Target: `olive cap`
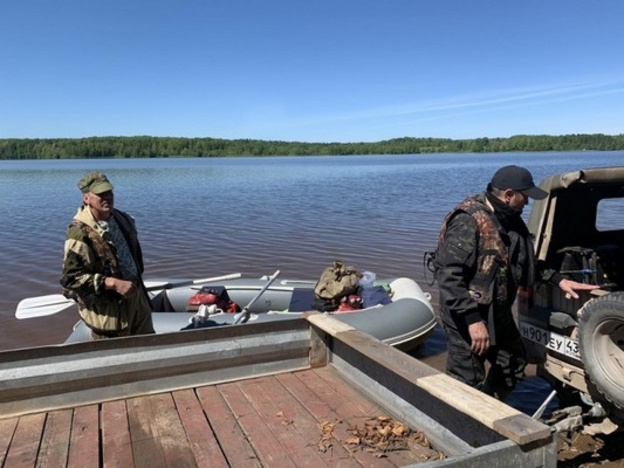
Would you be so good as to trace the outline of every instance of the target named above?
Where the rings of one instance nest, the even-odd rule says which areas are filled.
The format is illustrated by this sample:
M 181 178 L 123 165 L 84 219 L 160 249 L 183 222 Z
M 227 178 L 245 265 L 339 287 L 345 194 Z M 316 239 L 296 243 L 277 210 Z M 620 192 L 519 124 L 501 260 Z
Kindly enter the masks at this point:
M 113 187 L 112 185 L 104 174 L 99 172 L 93 172 L 83 177 L 78 183 L 78 187 L 82 193 L 86 193 L 91 192 L 95 194 L 100 194 L 108 191 L 112 191 Z

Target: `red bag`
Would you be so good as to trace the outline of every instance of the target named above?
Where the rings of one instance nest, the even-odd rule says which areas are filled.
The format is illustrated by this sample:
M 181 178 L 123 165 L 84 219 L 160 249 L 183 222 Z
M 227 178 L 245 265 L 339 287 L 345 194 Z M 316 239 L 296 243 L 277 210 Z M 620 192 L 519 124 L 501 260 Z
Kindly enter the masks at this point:
M 241 309 L 235 301 L 231 301 L 224 287 L 214 287 L 204 286 L 188 300 L 187 311 L 197 311 L 200 305 L 215 305 L 225 313 L 236 313 L 241 311 Z

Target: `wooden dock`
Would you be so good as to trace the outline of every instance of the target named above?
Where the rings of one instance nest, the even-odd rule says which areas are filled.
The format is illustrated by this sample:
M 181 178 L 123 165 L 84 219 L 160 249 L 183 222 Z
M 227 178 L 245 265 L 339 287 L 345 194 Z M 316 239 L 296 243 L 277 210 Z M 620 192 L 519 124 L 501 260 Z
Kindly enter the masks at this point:
M 260 324 L 12 351 L 0 355 L 0 467 L 249 467 L 342 467 L 449 466 L 556 467 L 555 443 L 548 427 L 489 397 L 455 381 L 411 357 L 325 315 L 314 315 L 269 326 Z
M 23 416 L 0 421 L 0 465 L 6 467 L 40 466 L 61 467 L 166 467 L 228 467 L 277 466 L 281 467 L 364 466 L 395 467 L 439 458 L 444 455 L 431 448 L 420 432 L 399 433 L 394 443 L 366 443 L 365 437 L 356 437 L 368 427 L 371 441 L 375 441 L 373 429 L 386 420 L 384 410 L 348 385 L 331 368 L 319 368 L 229 383 L 163 393 Z

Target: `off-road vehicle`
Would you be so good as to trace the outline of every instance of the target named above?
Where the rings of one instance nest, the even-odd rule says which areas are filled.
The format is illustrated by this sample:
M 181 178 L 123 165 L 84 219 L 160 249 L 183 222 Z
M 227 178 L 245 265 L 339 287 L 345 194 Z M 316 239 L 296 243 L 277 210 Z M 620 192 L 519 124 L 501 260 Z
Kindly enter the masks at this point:
M 602 420 L 620 427 L 624 424 L 624 166 L 582 170 L 551 176 L 543 180 L 539 186 L 549 193 L 546 199 L 534 202 L 529 217 L 529 229 L 534 236 L 537 259 L 567 278 L 582 282 L 601 285 L 599 289 L 581 294 L 579 300 L 568 297 L 554 284 L 540 284 L 535 290 L 532 307 L 518 307 L 519 328 L 524 340 L 530 361 L 537 364 L 537 373 L 549 381 L 557 391 L 561 409 L 568 404 L 579 411 L 567 411 L 568 426 Z

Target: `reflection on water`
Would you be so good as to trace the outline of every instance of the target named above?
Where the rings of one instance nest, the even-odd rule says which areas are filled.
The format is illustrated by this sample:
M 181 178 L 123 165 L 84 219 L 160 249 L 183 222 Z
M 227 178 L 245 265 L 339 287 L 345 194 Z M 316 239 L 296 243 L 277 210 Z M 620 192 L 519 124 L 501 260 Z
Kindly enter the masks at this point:
M 447 349 L 447 341 L 442 326 L 438 323 L 430 337 L 417 348 L 410 352 L 411 355 L 425 362 L 431 359 L 446 353 Z
M 511 406 L 524 413 L 532 416 L 549 396 L 552 391 L 550 384 L 540 377 L 532 376 L 528 376 L 522 383 L 518 385 L 508 397 L 506 403 Z M 558 399 L 556 398 L 547 405 L 542 417 L 547 418 L 558 406 Z

